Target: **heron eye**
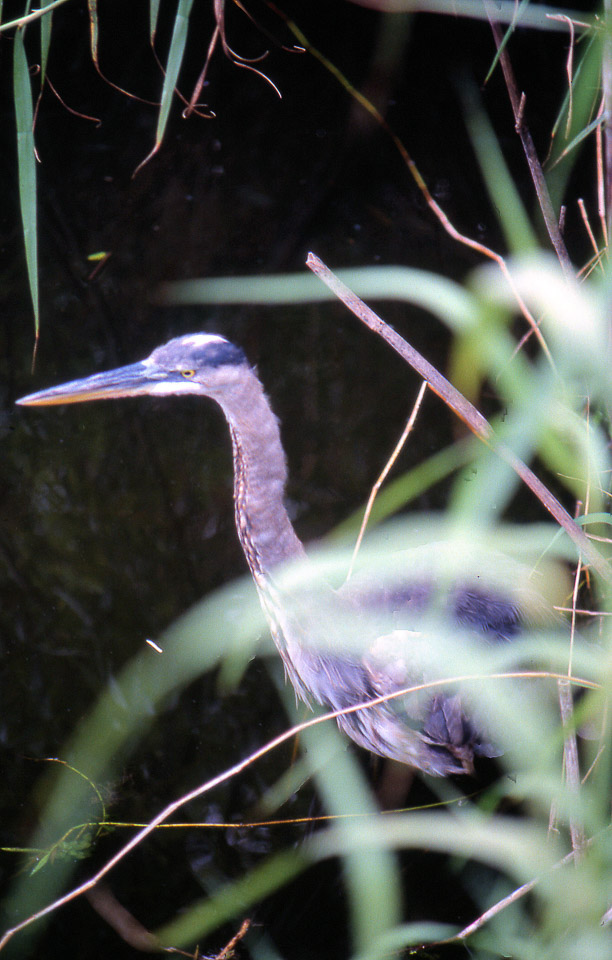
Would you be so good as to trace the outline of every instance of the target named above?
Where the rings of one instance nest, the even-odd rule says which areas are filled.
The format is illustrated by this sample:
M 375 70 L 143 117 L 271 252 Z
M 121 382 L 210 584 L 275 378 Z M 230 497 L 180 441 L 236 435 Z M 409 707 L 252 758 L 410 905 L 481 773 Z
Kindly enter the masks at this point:
M 193 369 L 185 369 L 180 371 L 181 375 L 185 378 L 188 379 L 192 378 L 195 374 L 195 370 Z

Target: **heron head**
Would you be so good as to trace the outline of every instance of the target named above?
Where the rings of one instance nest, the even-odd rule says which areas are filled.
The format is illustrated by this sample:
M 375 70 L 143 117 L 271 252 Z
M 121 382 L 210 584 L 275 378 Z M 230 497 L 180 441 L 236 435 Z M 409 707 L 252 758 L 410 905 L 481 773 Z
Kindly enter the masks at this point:
M 161 395 L 202 394 L 216 398 L 233 383 L 247 364 L 246 357 L 240 348 L 218 335 L 198 333 L 175 338 L 155 350 L 143 361 L 67 383 L 23 397 L 16 402 L 21 405 L 53 405 L 143 395 Z

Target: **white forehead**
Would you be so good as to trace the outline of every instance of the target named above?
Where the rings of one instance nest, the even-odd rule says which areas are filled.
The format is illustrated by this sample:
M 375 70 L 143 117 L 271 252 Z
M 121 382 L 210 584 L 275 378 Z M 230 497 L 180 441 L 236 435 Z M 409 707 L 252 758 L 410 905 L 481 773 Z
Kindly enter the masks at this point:
M 142 363 L 147 366 L 156 366 L 160 355 L 166 357 L 168 349 L 173 349 L 204 350 L 209 346 L 216 344 L 225 344 L 230 342 L 222 336 L 217 334 L 198 333 L 194 333 L 175 338 L 154 350 L 149 357 L 145 358 Z
M 189 346 L 202 348 L 212 343 L 227 343 L 227 339 L 217 334 L 195 333 L 179 338 L 181 342 Z

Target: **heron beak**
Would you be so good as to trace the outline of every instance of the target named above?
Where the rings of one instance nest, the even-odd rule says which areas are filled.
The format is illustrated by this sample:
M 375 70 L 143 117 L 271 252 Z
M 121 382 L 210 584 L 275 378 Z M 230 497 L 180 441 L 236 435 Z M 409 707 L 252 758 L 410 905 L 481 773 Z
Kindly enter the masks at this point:
M 135 396 L 152 392 L 152 387 L 163 379 L 162 371 L 156 376 L 154 367 L 143 362 L 139 362 L 130 365 L 70 382 L 28 395 L 16 401 L 20 405 L 54 405 L 83 402 L 100 399 L 106 399 Z

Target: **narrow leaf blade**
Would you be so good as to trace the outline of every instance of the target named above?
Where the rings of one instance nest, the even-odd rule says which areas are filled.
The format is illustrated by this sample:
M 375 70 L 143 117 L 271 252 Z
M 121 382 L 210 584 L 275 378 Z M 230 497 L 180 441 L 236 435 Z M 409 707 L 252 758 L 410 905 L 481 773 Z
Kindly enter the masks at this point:
M 34 148 L 32 92 L 28 64 L 24 46 L 24 32 L 20 30 L 15 34 L 14 45 L 13 78 L 16 120 L 19 192 L 28 277 L 34 315 L 36 338 L 39 334 L 39 303 L 37 241 L 36 174 L 36 166 Z

